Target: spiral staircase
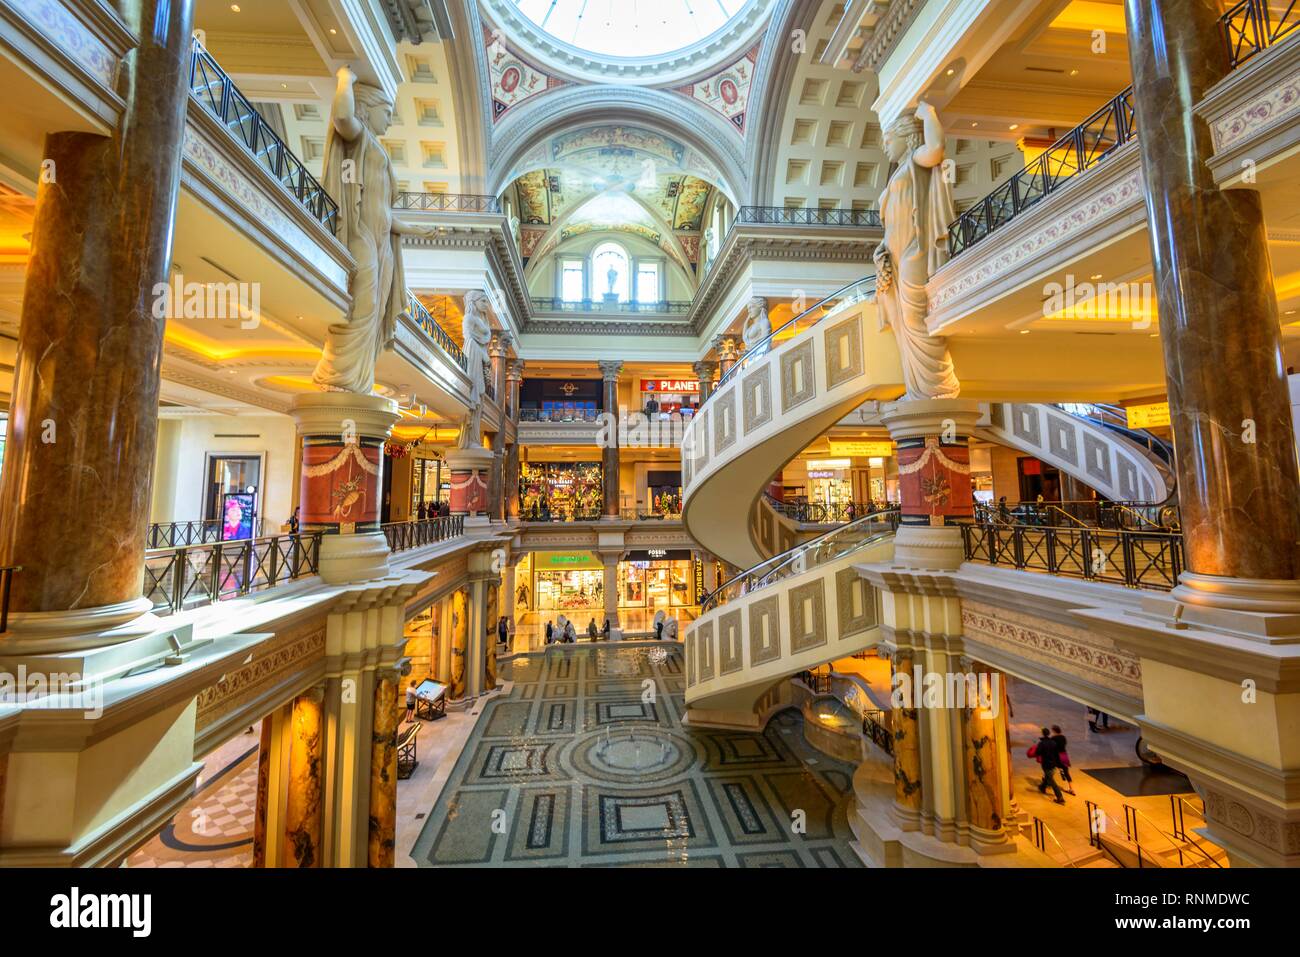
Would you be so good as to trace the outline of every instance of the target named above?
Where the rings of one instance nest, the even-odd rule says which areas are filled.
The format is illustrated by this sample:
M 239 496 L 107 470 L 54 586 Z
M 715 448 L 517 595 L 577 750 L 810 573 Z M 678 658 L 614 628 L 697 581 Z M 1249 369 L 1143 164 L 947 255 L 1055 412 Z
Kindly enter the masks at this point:
M 692 537 L 724 561 L 747 570 L 713 594 L 685 635 L 687 721 L 711 726 L 760 727 L 773 703 L 772 692 L 790 675 L 867 649 L 879 642 L 880 598 L 852 566 L 891 559 L 896 513 L 876 512 L 801 544 L 795 530 L 764 494 L 771 477 L 845 415 L 870 400 L 895 400 L 904 390 L 896 340 L 877 320 L 874 276 L 851 284 L 782 326 L 729 370 L 689 425 L 682 444 L 683 520 Z M 1075 415 L 1058 406 L 993 402 L 975 434 L 1044 459 L 1113 500 L 1165 501 L 1172 493 L 1172 476 L 1136 439 L 1087 416 Z

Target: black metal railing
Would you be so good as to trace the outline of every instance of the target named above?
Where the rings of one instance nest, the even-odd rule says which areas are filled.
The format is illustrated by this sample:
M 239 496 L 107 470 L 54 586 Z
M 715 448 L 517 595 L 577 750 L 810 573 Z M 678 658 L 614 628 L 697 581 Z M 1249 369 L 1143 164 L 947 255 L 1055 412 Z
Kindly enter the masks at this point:
M 295 156 L 196 38 L 192 43 L 189 80 L 191 97 L 216 118 L 251 154 L 258 164 L 274 177 L 310 214 L 333 234 L 337 232 L 338 206 L 299 158 Z
M 830 672 L 821 672 L 809 670 L 803 670 L 797 676 L 814 694 L 823 695 L 830 695 L 832 687 L 832 676 Z
M 1132 88 L 1128 87 L 1087 119 L 1062 137 L 1025 167 L 959 216 L 949 227 L 949 253 L 956 256 L 1069 182 L 1078 174 L 1092 168 L 1136 135 L 1136 123 L 1132 100 Z
M 804 524 L 843 524 L 873 512 L 888 510 L 888 503 L 862 503 L 846 502 L 829 504 L 799 500 L 779 501 L 765 492 L 764 497 L 768 504 L 776 511 L 797 523 Z
M 863 210 L 839 208 L 828 209 L 816 208 L 794 208 L 767 206 L 742 206 L 738 210 L 732 225 L 741 224 L 804 225 L 880 228 L 882 224 L 879 211 L 874 209 Z
M 600 507 L 590 509 L 558 510 L 554 512 L 535 506 L 526 511 L 521 508 L 520 516 L 522 521 L 534 523 L 596 522 L 601 520 L 604 514 Z
M 0 634 L 7 632 L 12 576 L 16 573 L 22 571 L 22 566 L 2 566 L 0 570 Z
M 394 204 L 394 209 L 405 210 L 417 210 L 500 214 L 502 210 L 501 202 L 497 197 L 482 195 L 418 192 L 400 192 Z
M 719 393 L 723 386 L 733 378 L 739 378 L 744 372 L 768 353 L 774 346 L 776 337 L 789 330 L 802 332 L 843 309 L 858 303 L 874 299 L 877 280 L 873 275 L 851 283 L 776 328 L 767 336 L 748 349 L 719 380 L 706 403 Z
M 606 302 L 602 300 L 568 300 L 552 297 L 530 297 L 534 312 L 614 314 L 687 314 L 693 305 L 691 301 L 664 300 L 647 302 L 633 301 Z
M 1169 590 L 1174 587 L 1184 566 L 1182 535 L 1176 532 L 1078 527 L 1042 527 L 976 523 L 961 526 L 965 559 L 969 561 L 1146 589 Z
M 899 513 L 896 507 L 869 514 L 818 537 L 795 546 L 745 571 L 721 585 L 702 603 L 701 614 L 755 591 L 846 556 L 893 534 L 899 523 Z
M 1234 68 L 1246 60 L 1290 35 L 1300 26 L 1300 11 L 1295 0 L 1243 0 L 1225 12 L 1221 19 L 1231 64 Z
M 317 573 L 321 532 L 307 534 L 291 534 L 146 551 L 143 595 L 152 602 L 155 614 L 168 614 L 245 595 Z
M 461 349 L 414 294 L 408 292 L 408 313 L 441 350 L 461 369 L 467 371 L 467 360 Z
M 452 515 L 429 519 L 385 524 L 381 527 L 391 551 L 398 552 L 433 544 L 462 536 L 464 532 L 464 515 Z
M 220 541 L 223 523 L 219 520 L 198 520 L 194 521 L 155 523 L 149 525 L 146 538 L 146 549 L 170 548 L 211 543 Z M 262 519 L 256 519 L 252 537 L 261 537 L 263 525 Z
M 520 410 L 519 422 L 576 422 L 595 423 L 600 421 L 600 417 L 604 411 L 600 409 L 542 409 L 529 408 Z
M 866 737 L 888 754 L 892 756 L 894 752 L 894 744 L 893 735 L 888 726 L 884 712 L 878 709 L 873 709 L 864 712 L 862 718 L 862 731 Z
M 1177 507 L 1143 502 L 1123 502 L 1104 500 L 1083 500 L 1056 502 L 976 502 L 974 508 L 975 520 L 982 524 L 1039 526 L 1075 526 L 1108 529 L 1160 530 L 1177 531 Z

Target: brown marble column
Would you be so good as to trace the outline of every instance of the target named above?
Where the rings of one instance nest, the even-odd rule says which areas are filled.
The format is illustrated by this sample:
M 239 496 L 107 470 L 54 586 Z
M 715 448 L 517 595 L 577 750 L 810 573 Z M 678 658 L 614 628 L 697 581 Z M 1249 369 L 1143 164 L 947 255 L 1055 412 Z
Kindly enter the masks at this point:
M 1003 829 L 1006 800 L 1003 787 L 1004 770 L 1000 764 L 1008 759 L 1005 750 L 1005 733 L 999 733 L 998 724 L 1005 726 L 1006 716 L 1003 707 L 1002 693 L 1003 677 L 995 671 L 964 658 L 961 667 L 968 677 L 968 707 L 962 708 L 963 752 L 967 819 L 973 831 L 971 841 L 976 847 L 1007 843 L 1007 838 Z M 970 687 L 974 687 L 975 701 L 969 699 Z M 970 678 L 974 678 L 974 686 L 969 684 Z
M 467 656 L 469 640 L 468 623 L 468 591 L 464 587 L 454 592 L 451 598 L 451 667 L 450 684 L 448 696 L 452 701 L 465 698 L 467 687 Z
M 258 771 L 253 842 L 253 868 L 266 868 L 267 828 L 270 796 L 270 778 L 272 747 L 272 719 L 270 714 L 262 720 L 258 758 Z
M 725 335 L 718 337 L 712 342 L 718 357 L 719 376 L 725 376 L 732 369 L 739 358 L 739 344 L 735 336 Z
M 497 651 L 498 641 L 497 624 L 500 613 L 500 587 L 496 582 L 487 584 L 486 611 L 484 618 L 486 626 L 484 640 L 484 691 L 496 690 L 497 685 Z
M 914 706 L 921 689 L 912 686 L 914 658 L 912 650 L 899 648 L 892 655 L 891 688 L 895 689 L 891 728 L 893 733 L 895 789 L 895 810 L 904 826 L 914 828 L 919 825 L 922 806 L 921 748 L 918 712 Z M 906 682 L 900 686 L 899 676 L 906 676 Z M 910 688 L 909 695 L 901 693 Z
M 515 441 L 507 445 L 504 472 L 504 507 L 507 520 L 519 521 L 520 516 L 519 488 L 520 478 L 520 454 L 517 430 Z M 520 394 L 524 364 L 522 360 L 514 360 L 509 363 L 507 374 L 507 387 L 512 418 L 517 428 L 520 414 Z
M 314 688 L 294 699 L 290 721 L 290 749 L 285 834 L 285 859 L 282 866 L 297 868 L 313 868 L 322 866 L 323 818 L 322 814 L 323 750 L 323 727 L 322 716 L 323 688 Z
M 609 439 L 602 451 L 603 493 L 603 517 L 607 520 L 617 520 L 621 514 L 619 488 L 620 459 L 618 441 L 618 428 L 608 429 Z M 603 400 L 604 413 L 615 417 L 615 424 L 619 414 L 618 381 L 623 365 L 622 361 L 603 361 L 599 363 L 604 389 Z
M 10 632 L 0 643 L 0 652 L 41 653 L 122 641 L 153 629 L 140 588 L 155 455 L 164 316 L 155 316 L 155 286 L 168 280 L 179 182 L 193 16 L 191 0 L 131 0 L 120 5 L 128 26 L 141 42 L 124 60 L 121 89 L 126 104 L 117 130 L 110 138 L 76 131 L 48 135 L 43 157 L 54 164 L 39 186 L 17 348 L 6 454 L 0 491 L 0 562 L 24 567 L 12 580 Z
M 717 368 L 717 363 L 710 360 L 701 360 L 694 363 L 692 367 L 699 383 L 699 400 L 701 404 L 707 401 L 713 391 L 714 378 Z
M 1178 591 L 1187 602 L 1249 609 L 1273 590 L 1266 585 L 1222 582 L 1222 578 L 1293 580 L 1298 574 L 1297 541 L 1300 537 L 1300 495 L 1286 379 L 1281 355 L 1279 319 L 1260 195 L 1252 189 L 1219 190 L 1207 162 L 1214 152 L 1210 130 L 1194 107 L 1230 69 L 1219 22 L 1220 8 L 1213 0 L 1126 0 L 1130 57 L 1168 393 L 1176 451 L 1178 488 L 1188 570 Z
M 488 481 L 489 518 L 494 521 L 505 521 L 505 437 L 508 401 L 507 386 L 507 357 L 512 338 L 503 333 L 495 333 L 489 345 L 489 353 L 491 361 L 491 374 L 500 413 L 499 427 L 490 439 L 493 458 Z
M 368 866 L 372 868 L 392 868 L 395 861 L 395 845 L 397 782 L 397 736 L 399 719 L 398 696 L 400 673 L 396 667 L 377 668 L 374 678 L 368 829 Z

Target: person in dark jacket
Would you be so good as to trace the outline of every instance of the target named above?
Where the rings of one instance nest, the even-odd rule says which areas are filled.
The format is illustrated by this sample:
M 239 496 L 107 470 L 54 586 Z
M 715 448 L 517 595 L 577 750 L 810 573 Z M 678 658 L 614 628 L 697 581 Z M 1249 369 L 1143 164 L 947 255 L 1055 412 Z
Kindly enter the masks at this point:
M 548 620 L 545 627 L 545 643 L 548 644 L 552 643 L 554 639 L 554 630 L 553 623 Z
M 1044 727 L 1041 731 L 1041 739 L 1027 751 L 1027 755 L 1035 758 L 1039 761 L 1042 771 L 1042 779 L 1038 786 L 1039 792 L 1045 794 L 1048 787 L 1052 787 L 1055 797 L 1055 803 L 1064 804 L 1064 799 L 1060 788 L 1055 779 L 1055 771 L 1060 766 L 1055 742 L 1052 739 L 1048 728 Z
M 498 642 L 502 644 L 509 644 L 509 628 L 506 616 L 500 616 L 497 627 Z
M 589 640 L 596 641 L 599 635 L 599 630 L 595 622 L 594 617 L 589 619 L 589 623 L 587 627 L 587 633 Z
M 1067 739 L 1058 725 L 1052 725 L 1052 740 L 1057 750 L 1057 758 L 1060 768 L 1062 779 L 1066 785 L 1066 791 L 1072 795 L 1076 794 L 1072 786 L 1072 779 L 1070 769 L 1070 762 L 1067 749 Z
M 611 628 L 609 618 L 606 618 L 600 632 L 601 640 L 609 640 Z

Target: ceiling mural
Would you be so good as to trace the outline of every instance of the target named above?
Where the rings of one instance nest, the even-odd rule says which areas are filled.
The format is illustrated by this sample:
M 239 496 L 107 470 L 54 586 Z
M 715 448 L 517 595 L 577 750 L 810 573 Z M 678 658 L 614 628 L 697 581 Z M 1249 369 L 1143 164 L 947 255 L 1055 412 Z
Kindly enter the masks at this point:
M 499 121 L 509 109 L 525 101 L 550 90 L 566 85 L 565 81 L 545 73 L 518 56 L 500 37 L 485 29 L 485 41 L 492 96 L 492 117 L 494 122 Z
M 703 80 L 677 88 L 677 90 L 718 113 L 725 118 L 738 133 L 744 136 L 748 102 L 759 49 L 757 43 L 749 52 L 726 68 Z

